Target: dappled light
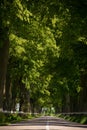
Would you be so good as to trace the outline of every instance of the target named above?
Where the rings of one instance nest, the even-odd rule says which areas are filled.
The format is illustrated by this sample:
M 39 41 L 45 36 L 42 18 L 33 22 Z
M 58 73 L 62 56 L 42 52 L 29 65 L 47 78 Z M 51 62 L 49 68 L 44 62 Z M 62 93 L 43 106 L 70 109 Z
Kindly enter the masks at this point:
M 0 125 L 11 123 L 13 121 L 19 121 L 23 119 L 28 119 L 35 118 L 42 115 L 45 116 L 53 116 L 57 114 L 61 113 L 61 115 L 65 113 L 74 113 L 74 116 L 69 115 L 64 117 L 74 121 L 76 121 L 82 124 L 87 124 L 87 1 L 85 0 L 38 0 L 1 0 L 0 5 Z M 44 125 L 46 120 L 42 120 L 41 124 Z M 54 124 L 56 125 L 56 120 Z M 76 116 L 79 115 L 79 118 Z M 53 119 L 51 123 L 53 123 Z

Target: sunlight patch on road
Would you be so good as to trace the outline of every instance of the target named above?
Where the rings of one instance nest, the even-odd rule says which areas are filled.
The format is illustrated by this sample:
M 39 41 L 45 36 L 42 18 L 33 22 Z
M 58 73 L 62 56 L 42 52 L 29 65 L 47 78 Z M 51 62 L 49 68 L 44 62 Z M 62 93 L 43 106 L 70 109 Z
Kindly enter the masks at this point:
M 46 130 L 50 130 L 49 127 L 49 125 L 46 125 Z
M 46 130 L 50 130 L 49 125 L 49 121 L 47 121 L 46 128 Z

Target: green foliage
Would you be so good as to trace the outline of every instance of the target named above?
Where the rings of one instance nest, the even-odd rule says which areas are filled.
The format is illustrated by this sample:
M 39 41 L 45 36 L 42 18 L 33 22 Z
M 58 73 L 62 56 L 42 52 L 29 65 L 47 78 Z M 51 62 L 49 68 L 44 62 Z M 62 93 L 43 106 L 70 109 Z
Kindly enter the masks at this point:
M 80 122 L 82 124 L 87 124 L 87 117 L 85 116 L 83 116 Z
M 25 113 L 0 113 L 0 125 L 7 125 L 11 123 L 14 123 L 27 119 L 25 120 L 35 118 L 40 116 L 42 116 L 38 114 L 36 115 L 32 115 L 28 113 L 27 114 Z
M 20 115 L 19 117 L 18 114 L 9 114 L 7 118 L 8 123 L 9 122 L 20 121 L 21 119 Z
M 5 122 L 6 118 L 4 114 L 0 112 L 0 123 L 1 123 Z
M 75 122 L 83 124 L 87 124 L 87 116 L 85 115 L 81 115 L 79 114 L 75 115 L 77 114 L 66 115 L 68 114 L 65 115 L 59 114 L 58 117 L 61 117 L 69 121 Z
M 3 39 L 7 36 L 9 36 L 10 44 L 9 53 L 9 57 L 7 75 L 9 75 L 10 82 L 11 86 L 11 94 L 15 101 L 15 103 L 20 101 L 22 99 L 25 103 L 27 99 L 26 93 L 28 93 L 30 97 L 29 98 L 33 101 L 35 106 L 39 105 L 39 108 L 52 104 L 55 107 L 59 106 L 61 110 L 65 102 L 65 98 L 68 93 L 72 97 L 77 99 L 82 89 L 82 87 L 80 83 L 81 79 L 81 73 L 87 73 L 87 31 L 86 26 L 87 28 L 87 22 L 86 9 L 87 3 L 81 0 L 71 1 L 66 0 L 62 1 L 58 0 L 59 1 L 53 0 L 37 0 L 39 1 L 31 0 L 18 0 L 10 1 L 6 0 L 5 2 L 1 1 L 0 11 L 1 13 L 0 20 L 1 18 L 0 25 L 0 29 L 2 33 L 0 43 L 0 49 L 3 44 Z M 15 116 L 9 118 L 16 118 Z M 81 7 L 81 10 L 78 9 Z

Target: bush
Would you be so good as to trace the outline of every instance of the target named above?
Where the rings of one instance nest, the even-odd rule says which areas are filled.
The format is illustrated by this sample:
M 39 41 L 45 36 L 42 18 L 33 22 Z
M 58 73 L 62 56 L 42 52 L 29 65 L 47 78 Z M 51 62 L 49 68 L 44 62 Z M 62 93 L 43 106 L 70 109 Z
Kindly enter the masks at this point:
M 19 121 L 23 119 L 19 116 L 19 115 L 15 113 L 16 114 L 6 113 L 0 113 L 0 125 L 2 125 L 6 123 L 6 124 L 9 123 L 16 121 Z
M 42 115 L 36 114 L 35 115 L 33 114 L 34 115 L 27 113 L 0 113 L 0 125 L 8 125 L 8 123 L 11 123 L 20 121 L 26 119 L 30 119 L 39 117 Z
M 6 117 L 4 113 L 0 112 L 0 123 L 4 123 L 6 119 Z

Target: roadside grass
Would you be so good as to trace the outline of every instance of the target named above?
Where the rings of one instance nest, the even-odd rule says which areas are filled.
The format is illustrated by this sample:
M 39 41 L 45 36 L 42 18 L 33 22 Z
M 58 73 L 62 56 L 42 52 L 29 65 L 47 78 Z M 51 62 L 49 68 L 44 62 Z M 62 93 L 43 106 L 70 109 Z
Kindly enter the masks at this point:
M 30 114 L 26 113 L 28 114 L 22 113 L 4 113 L 0 112 L 0 126 L 7 125 L 11 124 L 12 123 L 20 122 L 21 121 L 35 118 L 40 117 L 40 114 Z
M 76 122 L 82 124 L 87 124 L 87 115 L 73 115 L 75 114 L 71 115 L 68 115 L 58 114 L 57 117 L 60 117 L 65 119 L 69 121 Z

